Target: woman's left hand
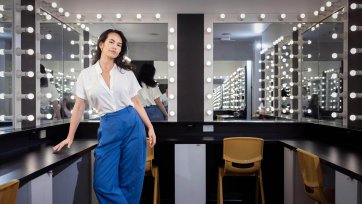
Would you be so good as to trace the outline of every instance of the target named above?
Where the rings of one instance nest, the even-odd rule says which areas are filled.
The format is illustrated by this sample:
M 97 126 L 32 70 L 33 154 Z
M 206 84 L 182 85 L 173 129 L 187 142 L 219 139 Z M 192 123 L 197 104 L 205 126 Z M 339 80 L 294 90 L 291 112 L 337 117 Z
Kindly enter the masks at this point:
M 156 137 L 155 133 L 153 129 L 149 129 L 148 131 L 149 143 L 148 145 L 152 148 L 156 143 Z

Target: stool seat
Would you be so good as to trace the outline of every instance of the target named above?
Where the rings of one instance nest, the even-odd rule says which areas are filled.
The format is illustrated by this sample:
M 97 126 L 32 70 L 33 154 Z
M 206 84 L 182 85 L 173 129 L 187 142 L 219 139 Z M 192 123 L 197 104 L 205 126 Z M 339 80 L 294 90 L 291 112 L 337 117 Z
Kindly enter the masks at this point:
M 14 179 L 4 184 L 0 185 L 0 204 L 16 204 L 17 192 L 19 188 L 19 180 Z

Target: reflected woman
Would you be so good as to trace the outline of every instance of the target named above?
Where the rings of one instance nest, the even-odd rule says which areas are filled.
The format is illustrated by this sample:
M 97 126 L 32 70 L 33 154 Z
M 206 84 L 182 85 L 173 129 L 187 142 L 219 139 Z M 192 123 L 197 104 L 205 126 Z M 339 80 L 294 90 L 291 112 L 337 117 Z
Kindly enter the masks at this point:
M 152 125 L 141 103 L 138 98 L 137 93 L 141 88 L 132 70 L 130 65 L 125 62 L 124 57 L 127 51 L 127 41 L 124 35 L 121 31 L 109 29 L 102 33 L 99 38 L 97 44 L 97 51 L 93 61 L 93 65 L 86 69 L 82 70 L 77 80 L 76 93 L 77 96 L 71 117 L 69 132 L 67 138 L 52 148 L 55 151 L 60 151 L 66 144 L 69 148 L 73 141 L 76 130 L 83 115 L 86 102 L 92 107 L 96 109 L 101 116 L 98 132 L 98 144 L 94 152 L 95 159 L 94 170 L 94 190 L 100 204 L 119 203 L 138 204 L 140 200 L 144 177 L 146 157 L 146 146 L 145 129 L 144 124 L 147 126 L 150 146 L 154 146 L 156 142 L 156 136 Z
M 61 116 L 59 104 L 58 100 L 59 96 L 58 92 L 55 87 L 54 84 L 49 83 L 49 81 L 47 77 L 41 77 L 40 80 L 40 90 L 41 94 L 46 95 L 47 93 L 49 97 L 45 98 L 40 101 L 40 105 L 41 111 L 40 109 L 41 114 L 43 114 L 54 113 L 52 114 L 54 118 L 55 119 L 61 120 Z M 45 74 L 46 74 L 46 71 L 44 65 L 40 64 L 40 73 Z
M 168 115 L 166 110 L 160 98 L 162 94 L 161 93 L 157 83 L 154 79 L 154 77 L 156 70 L 153 64 L 143 64 L 139 72 L 138 77 L 138 81 L 142 88 L 138 93 L 140 100 L 142 103 L 147 113 L 147 114 L 151 121 L 160 121 L 167 120 Z

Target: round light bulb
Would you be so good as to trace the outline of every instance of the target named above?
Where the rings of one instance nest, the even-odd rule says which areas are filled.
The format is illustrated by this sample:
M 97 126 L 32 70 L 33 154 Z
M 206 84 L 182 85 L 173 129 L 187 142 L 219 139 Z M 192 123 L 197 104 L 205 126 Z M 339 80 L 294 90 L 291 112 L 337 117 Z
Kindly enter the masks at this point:
M 351 121 L 355 121 L 357 119 L 356 115 L 350 115 L 350 119 Z
M 221 13 L 219 17 L 221 18 L 219 19 L 225 19 L 226 17 L 227 16 L 223 13 L 222 14 Z
M 265 19 L 266 15 L 263 13 L 262 14 L 261 13 L 259 17 L 261 18 L 259 19 Z
M 59 9 L 58 7 L 58 12 L 61 13 L 65 12 L 64 11 L 64 9 L 60 7 Z
M 327 1 L 326 4 L 327 7 L 331 7 L 332 6 L 332 2 L 331 1 Z
M 45 95 L 47 99 L 48 97 L 48 99 L 52 98 L 52 94 L 51 93 L 47 93 Z
M 333 59 L 335 59 L 339 56 L 338 55 L 337 53 L 333 53 L 332 56 Z
M 354 32 L 355 31 L 357 30 L 357 26 L 356 25 L 352 25 L 350 28 L 350 30 Z
M 51 119 L 52 118 L 52 114 L 49 113 L 45 115 L 46 119 Z
M 207 66 L 211 66 L 212 62 L 211 64 L 211 61 L 207 61 L 206 64 Z
M 32 115 L 28 115 L 27 118 L 28 121 L 33 121 L 34 120 L 34 116 Z
M 356 99 L 357 94 L 355 92 L 351 92 L 350 94 L 350 98 L 354 99 L 355 97 Z
M 212 46 L 211 44 L 207 44 L 206 47 L 206 49 L 211 50 Z
M 281 19 L 285 19 L 286 18 L 286 14 L 284 13 L 283 12 L 280 16 Z
M 335 112 L 334 112 L 330 115 L 334 118 L 338 117 L 337 116 L 337 113 Z
M 174 50 L 175 48 L 176 47 L 172 44 L 170 44 L 169 47 L 170 50 Z
M 28 49 L 27 52 L 28 55 L 33 55 L 34 54 L 34 50 L 32 49 Z
M 175 112 L 174 111 L 170 111 L 169 114 L 171 117 L 175 116 Z
M 303 13 L 302 13 L 298 16 L 302 19 L 304 19 L 306 15 Z
M 46 34 L 45 37 L 45 39 L 49 40 L 52 39 L 52 35 L 50 34 Z
M 206 113 L 208 115 L 212 115 L 212 111 L 211 110 L 207 110 Z
M 333 33 L 332 36 L 333 39 L 337 39 L 338 38 L 338 34 L 337 33 Z
M 70 15 L 70 13 L 69 12 L 65 12 L 64 15 L 65 17 L 69 17 Z
M 142 15 L 141 14 L 137 14 L 136 17 L 139 21 L 140 20 L 142 19 Z
M 174 83 L 175 82 L 175 78 L 172 77 L 169 79 L 170 83 Z
M 206 98 L 207 96 L 207 99 L 212 99 L 212 94 L 207 94 Z
M 175 62 L 174 61 L 170 61 L 169 64 L 172 68 L 173 67 L 175 66 Z
M 169 97 L 172 101 L 175 97 L 174 94 L 170 94 Z
M 45 58 L 46 56 L 46 60 L 47 58 L 48 60 L 52 59 L 52 55 L 50 54 L 46 54 Z
M 121 19 L 122 17 L 123 16 L 119 13 L 117 13 L 116 16 L 117 19 Z
M 34 99 L 34 94 L 30 93 L 28 94 L 27 94 L 26 98 L 31 100 Z
M 31 78 L 32 77 L 34 77 L 34 72 L 30 71 L 26 73 L 27 76 Z
M 353 10 L 357 8 L 357 4 L 356 3 L 352 3 L 350 6 L 351 9 Z
M 212 32 L 212 28 L 210 27 L 209 27 L 206 29 L 207 33 L 211 33 Z
M 26 27 L 26 32 L 31 33 L 35 32 L 34 31 L 34 28 L 32 27 L 28 27 L 27 29 Z
M 243 13 L 241 14 L 239 15 L 241 16 L 239 16 L 241 20 L 245 19 L 246 15 Z
M 102 18 L 102 14 L 96 14 L 96 18 L 99 19 L 101 19 Z
M 357 53 L 357 49 L 355 48 L 351 48 L 350 51 L 351 54 L 356 54 Z
M 82 15 L 81 14 L 77 14 L 76 17 L 79 21 L 82 17 Z
M 175 31 L 175 30 L 172 26 L 169 30 L 169 31 L 172 35 Z
M 314 11 L 313 13 L 316 17 L 317 15 L 318 17 L 319 13 L 318 11 Z
M 160 13 L 156 13 L 155 16 L 156 19 L 160 19 L 161 18 L 161 14 Z
M 213 82 L 212 81 L 212 78 L 209 77 L 205 80 L 209 83 Z
M 356 70 L 351 70 L 350 72 L 350 76 L 356 76 L 357 73 Z

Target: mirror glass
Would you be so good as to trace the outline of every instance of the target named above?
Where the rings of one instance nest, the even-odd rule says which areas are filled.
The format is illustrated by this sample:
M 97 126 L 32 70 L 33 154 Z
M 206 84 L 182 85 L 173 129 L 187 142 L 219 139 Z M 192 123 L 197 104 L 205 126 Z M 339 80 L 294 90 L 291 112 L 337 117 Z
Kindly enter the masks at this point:
M 90 39 L 94 39 L 94 44 L 102 32 L 108 29 L 116 29 L 123 32 L 128 41 L 128 51 L 127 56 L 132 60 L 131 62 L 134 66 L 134 71 L 137 78 L 139 70 L 144 63 L 153 64 L 156 70 L 155 79 L 158 83 L 159 88 L 162 94 L 160 98 L 167 110 L 167 98 L 168 76 L 168 51 L 167 47 L 168 41 L 168 25 L 165 23 L 140 23 L 132 24 L 130 23 L 114 24 L 101 23 L 103 24 L 86 24 L 89 29 Z M 92 119 L 97 119 L 98 117 L 97 113 L 93 110 L 88 110 L 89 118 Z M 95 53 L 96 45 L 90 47 L 91 53 Z
M 0 130 L 8 129 L 12 129 L 12 69 L 13 65 L 12 60 L 12 49 L 13 44 L 12 40 L 13 34 L 13 13 L 12 8 L 13 2 L 10 0 L 2 0 L 0 4 L 4 6 L 4 11 L 0 11 Z
M 214 23 L 214 55 L 214 111 L 214 119 L 219 120 L 231 120 L 260 119 L 258 118 L 268 119 L 267 115 L 266 106 L 270 106 L 269 100 L 263 100 L 262 97 L 265 98 L 259 90 L 262 84 L 258 81 L 262 74 L 259 70 L 261 69 L 260 61 L 261 57 L 260 51 L 268 48 L 272 48 L 273 42 L 281 36 L 291 35 L 293 23 Z M 271 72 L 264 75 L 272 75 Z M 270 65 L 266 65 L 268 69 Z
M 344 23 L 340 20 L 343 15 L 343 10 L 339 10 L 334 14 L 323 21 L 319 23 L 312 25 L 310 29 L 303 33 L 303 37 L 304 41 L 311 41 L 311 44 L 304 44 L 303 49 L 303 55 L 306 56 L 311 55 L 310 58 L 304 56 L 302 63 L 302 100 L 303 120 L 318 122 L 338 126 L 342 126 L 342 119 L 338 117 L 333 117 L 334 113 L 342 113 L 343 99 L 340 94 L 343 90 L 343 82 L 340 77 L 340 73 L 343 73 L 343 49 Z

